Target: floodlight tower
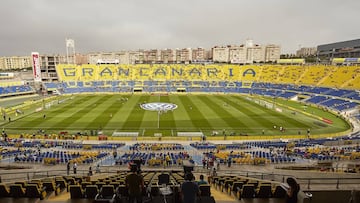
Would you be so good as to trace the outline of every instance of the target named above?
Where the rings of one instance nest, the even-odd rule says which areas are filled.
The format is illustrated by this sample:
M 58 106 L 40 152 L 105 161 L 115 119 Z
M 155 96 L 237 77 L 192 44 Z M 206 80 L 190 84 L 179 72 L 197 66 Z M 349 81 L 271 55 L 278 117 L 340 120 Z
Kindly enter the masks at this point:
M 67 64 L 76 64 L 75 55 L 75 43 L 73 39 L 70 39 L 66 38 L 66 58 Z

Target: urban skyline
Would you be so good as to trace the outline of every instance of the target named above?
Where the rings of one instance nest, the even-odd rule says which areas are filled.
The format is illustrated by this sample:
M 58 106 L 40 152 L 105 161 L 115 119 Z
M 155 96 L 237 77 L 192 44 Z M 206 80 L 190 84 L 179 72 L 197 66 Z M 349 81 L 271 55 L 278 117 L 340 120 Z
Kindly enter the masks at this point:
M 194 63 L 207 63 L 211 62 L 218 63 L 246 64 L 270 62 L 276 62 L 280 57 L 280 46 L 276 45 L 262 45 L 254 44 L 252 40 L 247 40 L 245 44 L 240 46 L 216 46 L 209 50 L 202 48 L 163 49 L 162 50 L 156 49 L 132 51 L 104 52 L 95 52 L 84 54 L 75 54 L 75 42 L 71 39 L 67 39 L 66 47 L 68 48 L 67 52 L 70 55 L 65 55 L 40 54 L 36 52 L 32 52 L 32 56 L 16 56 L 4 57 L 0 56 L 0 70 L 29 68 L 31 65 L 31 59 L 34 54 L 39 57 L 41 66 L 45 67 L 47 63 L 54 65 L 62 63 L 75 64 L 101 64 L 105 63 L 120 64 L 134 64 L 138 63 L 150 64 L 161 63 L 165 64 Z

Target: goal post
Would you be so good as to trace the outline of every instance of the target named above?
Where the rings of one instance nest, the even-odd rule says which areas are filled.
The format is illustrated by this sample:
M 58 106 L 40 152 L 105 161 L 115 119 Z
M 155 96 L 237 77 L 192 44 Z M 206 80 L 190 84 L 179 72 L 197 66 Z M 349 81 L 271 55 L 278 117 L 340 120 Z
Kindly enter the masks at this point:
M 137 137 L 139 136 L 139 132 L 120 132 L 114 131 L 112 135 L 114 137 Z
M 187 137 L 188 139 L 188 141 L 192 141 L 192 137 L 197 137 L 204 138 L 204 136 L 203 132 L 177 132 L 177 136 L 180 137 Z
M 203 132 L 177 132 L 177 136 L 182 137 L 200 137 L 204 136 Z

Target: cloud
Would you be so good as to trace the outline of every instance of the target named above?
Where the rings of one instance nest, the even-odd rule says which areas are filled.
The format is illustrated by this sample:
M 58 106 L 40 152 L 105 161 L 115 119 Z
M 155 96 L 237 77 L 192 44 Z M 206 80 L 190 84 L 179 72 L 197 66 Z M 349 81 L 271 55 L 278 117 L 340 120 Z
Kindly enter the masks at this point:
M 158 48 L 212 47 L 216 45 L 241 44 L 248 38 L 253 39 L 255 43 L 266 44 L 272 43 L 282 45 L 282 53 L 294 53 L 299 46 L 316 46 L 320 44 L 357 38 L 360 31 L 357 20 L 360 16 L 358 9 L 360 5 L 360 1 L 348 0 L 341 2 L 333 0 L 319 0 L 315 1 L 307 0 L 300 1 L 290 0 L 257 0 L 249 1 L 227 0 L 222 1 L 190 0 L 177 1 L 161 0 L 134 0 L 130 1 L 108 0 L 78 0 L 74 1 L 66 0 L 60 1 L 38 0 L 31 1 L 15 0 L 1 0 L 0 5 L 0 23 L 4 26 L 0 34 L 1 55 L 9 56 L 14 55 L 29 55 L 31 51 L 50 54 L 57 53 L 61 54 L 65 53 L 65 37 L 74 38 L 77 51 L 83 53 L 102 51 L 132 50 Z

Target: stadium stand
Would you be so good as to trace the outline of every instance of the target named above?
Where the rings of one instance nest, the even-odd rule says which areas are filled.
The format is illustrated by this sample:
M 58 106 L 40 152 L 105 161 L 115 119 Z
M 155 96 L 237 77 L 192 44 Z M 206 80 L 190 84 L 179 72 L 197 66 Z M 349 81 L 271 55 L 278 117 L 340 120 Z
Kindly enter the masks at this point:
M 214 158 L 220 163 L 225 163 L 230 159 L 233 164 L 252 165 L 279 164 L 283 165 L 309 159 L 321 162 L 345 160 L 343 161 L 355 161 L 360 159 L 360 147 L 350 144 L 342 146 L 331 146 L 328 142 L 340 142 L 349 143 L 354 140 L 359 139 L 359 135 L 355 134 L 353 136 L 328 139 L 312 139 L 288 141 L 254 141 L 241 143 L 223 144 L 216 144 L 208 142 L 201 142 L 189 143 L 192 147 L 197 149 L 210 159 Z M 25 181 L 11 181 L 0 185 L 0 202 L 7 201 L 3 198 L 17 199 L 26 197 L 46 200 L 50 197 L 65 196 L 72 199 L 86 199 L 98 201 L 106 199 L 123 200 L 127 199 L 126 187 L 124 182 L 127 172 L 123 171 L 118 171 L 113 174 L 105 173 L 100 173 L 96 176 L 52 176 L 44 178 L 31 178 Z M 210 184 L 201 187 L 201 196 L 211 197 L 215 190 L 238 200 L 248 199 L 258 199 L 278 198 L 284 201 L 284 193 L 279 182 L 253 178 L 237 175 L 219 174 L 215 176 L 209 176 Z M 135 160 L 143 160 L 142 164 L 149 167 L 163 166 L 166 156 L 169 156 L 170 165 L 180 165 L 182 161 L 190 158 L 182 145 L 174 143 L 138 143 L 129 146 L 128 150 L 119 156 L 124 165 Z M 31 160 L 31 155 L 18 162 L 25 163 L 41 162 L 45 163 L 44 159 L 59 160 L 59 163 L 74 162 L 88 166 L 95 163 L 89 159 L 101 159 L 101 154 L 108 155 L 108 153 L 100 153 L 93 147 L 94 151 L 79 151 L 85 148 L 75 147 L 65 147 L 59 150 L 59 146 L 77 144 L 72 141 L 56 141 L 55 144 L 49 144 L 49 149 L 37 156 L 36 160 Z M 157 167 L 155 171 L 145 171 L 141 173 L 144 179 L 146 189 L 143 198 L 149 198 L 154 201 L 164 197 L 160 192 L 162 187 L 159 182 L 162 174 L 169 174 L 169 186 L 173 193 L 168 198 L 169 202 L 179 200 L 179 186 L 184 180 L 184 173 L 179 171 L 161 169 Z M 26 154 L 37 154 L 37 150 L 33 150 L 33 146 L 45 145 L 48 143 L 34 140 L 27 143 L 29 147 L 16 150 L 3 150 L 2 158 Z M 101 148 L 110 151 L 114 146 Z
M 0 97 L 8 96 L 12 96 L 26 94 L 33 93 L 35 92 L 31 86 L 25 85 L 18 85 L 14 86 L 0 87 Z
M 24 77 L 24 74 L 21 72 L 9 72 L 7 73 L 1 73 L 0 76 L 0 98 L 5 97 L 30 94 L 36 93 L 35 92 L 34 88 L 27 84 L 27 77 Z
M 321 79 L 325 78 L 328 73 L 333 71 L 331 70 L 335 68 L 336 67 L 328 66 L 324 66 L 320 65 L 318 66 L 314 66 L 306 67 L 304 72 L 299 79 L 298 79 L 296 84 L 300 85 L 304 85 L 317 86 Z
M 335 70 L 329 74 L 328 77 L 324 78 L 324 82 L 323 80 L 319 85 L 324 86 L 328 86 L 338 88 L 342 88 L 346 87 L 347 82 L 355 78 L 357 75 L 360 69 L 359 67 L 353 66 L 343 66 L 332 70 Z

